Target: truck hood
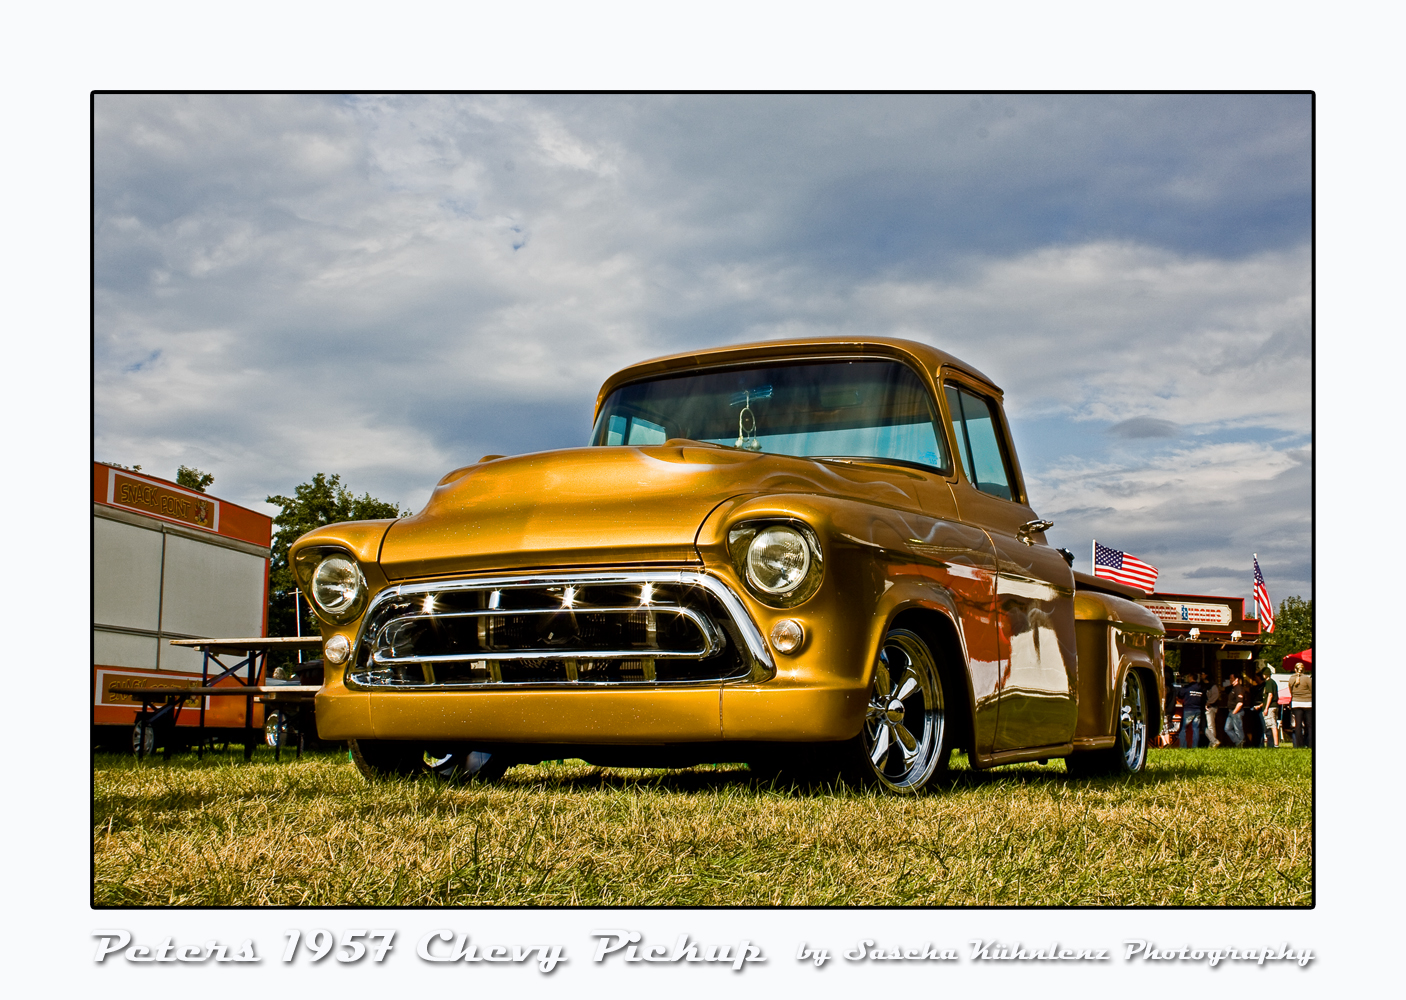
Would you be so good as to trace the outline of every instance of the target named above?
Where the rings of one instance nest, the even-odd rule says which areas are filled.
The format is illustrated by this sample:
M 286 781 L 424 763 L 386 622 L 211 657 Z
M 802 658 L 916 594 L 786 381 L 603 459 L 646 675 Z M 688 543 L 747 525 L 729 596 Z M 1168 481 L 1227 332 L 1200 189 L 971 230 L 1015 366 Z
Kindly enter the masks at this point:
M 916 495 L 893 470 L 739 451 L 696 443 L 673 443 L 651 447 L 588 447 L 504 458 L 459 469 L 443 478 L 423 511 L 394 523 L 386 534 L 379 561 L 388 579 L 562 566 L 698 561 L 694 538 L 705 518 L 720 502 L 741 495 L 780 493 L 821 493 L 898 506 L 916 506 Z

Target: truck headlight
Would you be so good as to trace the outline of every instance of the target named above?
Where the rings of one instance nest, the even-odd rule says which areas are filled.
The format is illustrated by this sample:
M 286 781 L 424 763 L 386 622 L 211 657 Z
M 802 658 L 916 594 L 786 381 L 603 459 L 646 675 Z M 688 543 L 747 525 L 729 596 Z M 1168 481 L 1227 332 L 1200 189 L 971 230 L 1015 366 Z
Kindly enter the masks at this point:
M 795 590 L 805 578 L 810 566 L 810 551 L 805 538 L 795 528 L 777 525 L 759 531 L 748 546 L 746 557 L 747 578 L 752 585 L 768 594 L 779 595 Z
M 819 586 L 821 574 L 821 551 L 814 534 L 806 527 L 797 523 L 754 523 L 735 526 L 729 533 L 729 545 L 736 568 L 756 596 L 771 606 L 791 607 L 809 598 Z
M 326 557 L 319 563 L 312 576 L 310 591 L 310 596 L 317 610 L 332 620 L 344 620 L 357 612 L 366 592 L 366 585 L 363 577 L 355 562 L 346 555 L 334 554 Z

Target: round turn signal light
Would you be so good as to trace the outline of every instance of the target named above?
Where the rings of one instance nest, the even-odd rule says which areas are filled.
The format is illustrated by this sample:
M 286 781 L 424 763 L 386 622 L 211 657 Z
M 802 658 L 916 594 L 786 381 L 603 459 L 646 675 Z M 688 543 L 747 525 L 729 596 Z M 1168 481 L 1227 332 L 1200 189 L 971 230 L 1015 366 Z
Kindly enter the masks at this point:
M 799 650 L 804 643 L 805 635 L 804 629 L 800 622 L 793 619 L 782 619 L 773 626 L 770 633 L 770 643 L 777 652 L 784 654 L 790 654 Z
M 346 661 L 350 652 L 350 643 L 344 634 L 334 634 L 324 645 L 324 659 L 333 664 L 340 664 Z

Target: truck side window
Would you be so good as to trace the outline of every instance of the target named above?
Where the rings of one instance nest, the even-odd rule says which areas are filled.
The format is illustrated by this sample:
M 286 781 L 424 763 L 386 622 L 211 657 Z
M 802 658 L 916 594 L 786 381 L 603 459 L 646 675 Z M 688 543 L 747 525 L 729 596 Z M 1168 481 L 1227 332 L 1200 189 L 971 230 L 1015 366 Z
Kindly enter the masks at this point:
M 1006 500 L 1012 500 L 1011 481 L 998 425 L 991 401 L 948 383 L 944 388 L 955 431 L 957 450 L 963 461 L 970 481 L 978 490 Z

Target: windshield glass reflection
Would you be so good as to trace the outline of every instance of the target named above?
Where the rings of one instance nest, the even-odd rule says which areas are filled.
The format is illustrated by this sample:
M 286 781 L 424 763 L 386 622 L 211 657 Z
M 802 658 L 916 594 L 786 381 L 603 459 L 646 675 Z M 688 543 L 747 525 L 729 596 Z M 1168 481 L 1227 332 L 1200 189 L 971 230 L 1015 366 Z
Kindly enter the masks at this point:
M 946 471 L 950 464 L 941 436 L 935 433 L 933 407 L 923 383 L 909 367 L 885 359 L 786 364 L 671 376 L 622 386 L 610 395 L 600 413 L 590 443 L 598 446 L 656 445 L 677 437 L 747 450 L 804 457 L 855 457 L 893 460 Z

